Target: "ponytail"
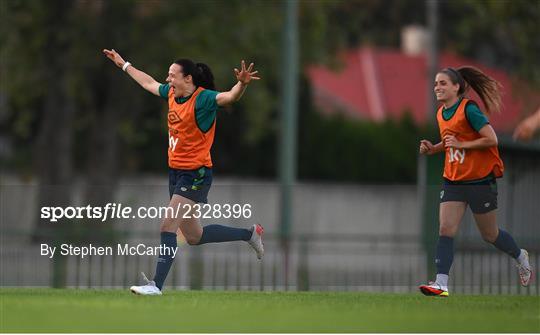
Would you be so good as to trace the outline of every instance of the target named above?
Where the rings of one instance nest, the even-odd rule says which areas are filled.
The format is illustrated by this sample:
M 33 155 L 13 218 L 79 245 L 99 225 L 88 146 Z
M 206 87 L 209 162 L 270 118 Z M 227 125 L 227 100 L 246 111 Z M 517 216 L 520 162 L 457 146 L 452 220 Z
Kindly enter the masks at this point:
M 502 106 L 500 89 L 502 86 L 499 82 L 483 73 L 482 71 L 475 67 L 471 66 L 463 66 L 457 69 L 451 68 L 442 69 L 441 73 L 446 73 L 454 84 L 459 84 L 460 87 L 457 93 L 461 97 L 471 88 L 477 93 L 486 108 L 486 112 L 489 116 L 494 112 L 500 113 Z
M 198 63 L 196 64 L 198 75 L 194 78 L 196 78 L 195 83 L 196 86 L 198 86 L 202 87 L 206 89 L 215 90 L 214 78 L 213 74 L 211 70 L 206 64 L 202 63 Z
M 193 84 L 198 87 L 202 87 L 206 89 L 215 90 L 214 77 L 212 72 L 210 68 L 206 64 L 200 63 L 195 64 L 192 60 L 188 59 L 180 59 L 174 62 L 182 67 L 182 71 L 185 76 L 191 75 L 193 79 Z
M 499 82 L 483 73 L 483 72 L 476 68 L 471 66 L 464 66 L 457 69 L 457 70 L 462 77 L 466 84 L 464 90 L 464 94 L 470 86 L 478 95 L 481 99 L 485 106 L 488 116 L 494 112 L 500 113 L 502 105 L 501 98 L 501 94 L 500 90 L 502 86 Z

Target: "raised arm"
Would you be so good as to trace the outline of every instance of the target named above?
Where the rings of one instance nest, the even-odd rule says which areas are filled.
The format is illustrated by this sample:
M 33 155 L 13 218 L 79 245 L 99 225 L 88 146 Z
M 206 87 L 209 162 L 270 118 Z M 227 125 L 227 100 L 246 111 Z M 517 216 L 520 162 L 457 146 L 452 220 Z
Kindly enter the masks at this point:
M 229 91 L 225 92 L 218 93 L 216 97 L 216 101 L 219 106 L 229 105 L 239 100 L 243 94 L 249 84 L 252 80 L 259 80 L 260 78 L 256 75 L 259 71 L 254 71 L 252 72 L 254 64 L 252 62 L 246 70 L 244 59 L 241 62 L 241 70 L 234 68 L 235 75 L 238 81 Z
M 527 141 L 531 139 L 536 131 L 540 128 L 540 108 L 538 108 L 536 112 L 528 117 L 524 120 L 519 123 L 514 132 L 513 136 L 514 140 L 518 140 Z
M 104 49 L 103 53 L 120 68 L 122 69 L 141 86 L 146 90 L 155 95 L 159 97 L 159 88 L 161 84 L 149 75 L 137 69 L 130 63 L 125 61 L 114 49 L 110 50 Z

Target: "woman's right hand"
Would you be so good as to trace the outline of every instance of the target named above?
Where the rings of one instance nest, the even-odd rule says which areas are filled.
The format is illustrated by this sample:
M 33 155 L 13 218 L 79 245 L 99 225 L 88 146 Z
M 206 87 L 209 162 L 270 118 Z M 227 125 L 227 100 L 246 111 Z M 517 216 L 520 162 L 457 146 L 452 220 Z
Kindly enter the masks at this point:
M 107 58 L 108 58 L 112 61 L 120 68 L 122 68 L 125 63 L 126 63 L 124 59 L 120 56 L 118 52 L 116 52 L 113 48 L 112 50 L 104 49 L 103 48 L 103 52 Z
M 429 141 L 424 139 L 420 141 L 419 153 L 421 154 L 425 154 L 429 155 L 432 154 L 432 149 L 433 151 L 434 145 Z

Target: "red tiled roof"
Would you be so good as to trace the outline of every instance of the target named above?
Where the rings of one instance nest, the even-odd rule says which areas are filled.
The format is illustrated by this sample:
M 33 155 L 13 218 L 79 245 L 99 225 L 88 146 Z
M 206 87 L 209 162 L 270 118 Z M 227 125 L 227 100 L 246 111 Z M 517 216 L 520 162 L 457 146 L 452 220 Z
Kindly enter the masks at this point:
M 326 112 L 341 111 L 350 116 L 378 121 L 388 118 L 397 119 L 408 109 L 417 123 L 422 124 L 434 119 L 433 111 L 427 109 L 428 100 L 426 88 L 428 84 L 427 61 L 425 56 L 408 56 L 396 50 L 373 49 L 366 47 L 345 53 L 341 56 L 344 66 L 340 71 L 333 71 L 325 67 L 313 66 L 307 68 L 307 74 L 313 87 L 315 102 Z M 540 103 L 540 92 L 527 87 L 524 83 L 511 79 L 509 75 L 503 71 L 485 66 L 477 62 L 449 53 L 443 53 L 440 58 L 439 67 L 473 65 L 500 82 L 503 87 L 503 112 L 490 116 L 490 122 L 497 131 L 511 132 L 519 120 L 525 115 L 535 110 Z M 469 97 L 477 101 L 482 106 L 480 99 L 471 91 Z

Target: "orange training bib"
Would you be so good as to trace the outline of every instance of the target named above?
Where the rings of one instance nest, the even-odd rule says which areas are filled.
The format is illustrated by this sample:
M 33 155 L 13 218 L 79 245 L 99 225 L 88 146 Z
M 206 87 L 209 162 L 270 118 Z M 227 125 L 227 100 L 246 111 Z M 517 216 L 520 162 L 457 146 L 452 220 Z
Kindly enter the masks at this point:
M 168 117 L 168 133 L 169 137 L 168 160 L 168 164 L 170 168 L 187 170 L 191 170 L 199 168 L 203 166 L 211 168 L 212 164 L 210 150 L 213 143 L 215 131 L 215 121 L 209 130 L 205 133 L 201 131 L 197 125 L 195 111 L 196 98 L 205 88 L 198 88 L 187 101 L 181 104 L 176 102 L 174 97 L 173 90 L 169 90 L 168 97 L 168 104 L 169 108 Z
M 466 181 L 482 179 L 492 174 L 496 177 L 503 177 L 504 166 L 499 154 L 497 146 L 483 149 L 468 149 L 446 148 L 445 152 L 444 177 L 452 181 Z M 467 104 L 470 100 L 464 98 L 459 105 L 454 115 L 447 122 L 443 117 L 443 107 L 441 106 L 437 112 L 437 119 L 440 131 L 441 140 L 448 134 L 454 135 L 458 141 L 462 142 L 476 140 L 482 136 L 471 127 L 466 117 L 465 109 Z

